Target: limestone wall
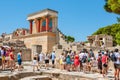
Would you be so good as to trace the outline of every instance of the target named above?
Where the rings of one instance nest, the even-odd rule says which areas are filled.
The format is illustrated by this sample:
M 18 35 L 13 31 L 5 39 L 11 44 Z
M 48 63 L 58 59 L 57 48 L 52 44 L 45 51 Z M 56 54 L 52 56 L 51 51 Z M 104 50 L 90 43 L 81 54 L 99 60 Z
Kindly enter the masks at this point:
M 16 62 L 17 60 L 17 53 L 21 50 L 22 50 L 22 61 L 31 61 L 32 60 L 31 55 L 31 49 L 19 49 L 15 49 L 14 53 Z
M 38 45 L 42 46 L 42 52 L 44 53 L 52 51 L 53 47 L 56 43 L 56 34 L 51 32 L 41 32 L 43 33 L 29 35 L 25 36 L 21 36 L 21 37 L 14 38 L 14 41 L 16 39 L 17 40 L 18 39 L 22 41 L 24 41 L 24 43 L 28 49 L 29 48 L 32 49 L 32 54 L 33 52 L 33 47 Z M 39 53 L 40 53 L 40 52 L 39 51 Z

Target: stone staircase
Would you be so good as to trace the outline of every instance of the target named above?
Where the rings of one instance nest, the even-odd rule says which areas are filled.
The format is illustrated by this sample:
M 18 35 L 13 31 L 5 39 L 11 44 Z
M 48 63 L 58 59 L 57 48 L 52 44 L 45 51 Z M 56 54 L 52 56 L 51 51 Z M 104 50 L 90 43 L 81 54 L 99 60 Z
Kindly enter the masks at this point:
M 53 48 L 53 51 L 54 49 L 57 54 L 58 57 L 63 51 L 63 49 L 67 49 L 70 48 L 70 43 L 67 42 L 65 38 L 65 36 L 58 28 L 57 30 L 57 37 L 58 35 L 57 39 L 58 43 L 57 41 L 58 45 L 57 43 Z M 61 46 L 61 48 L 58 47 Z

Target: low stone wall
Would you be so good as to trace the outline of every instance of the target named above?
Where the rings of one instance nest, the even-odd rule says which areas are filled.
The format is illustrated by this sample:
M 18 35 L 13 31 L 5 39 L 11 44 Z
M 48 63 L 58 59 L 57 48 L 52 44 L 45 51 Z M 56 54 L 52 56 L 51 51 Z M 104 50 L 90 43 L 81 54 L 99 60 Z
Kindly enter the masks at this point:
M 39 77 L 40 76 L 47 76 L 48 78 L 44 80 L 103 80 L 103 79 L 97 78 L 92 78 L 87 76 L 81 75 L 82 76 L 74 75 L 66 74 L 62 73 L 50 72 L 46 72 L 42 71 L 44 72 L 21 72 L 8 75 L 0 76 L 0 80 L 26 80 L 27 77 L 27 80 L 30 80 L 31 77 L 34 76 L 34 79 L 31 79 L 34 80 L 35 79 L 36 80 L 41 80 Z M 105 80 L 109 80 L 107 79 L 105 79 Z M 38 76 L 38 79 L 37 78 Z
M 95 78 L 83 77 L 82 75 L 80 76 L 72 75 L 66 74 L 56 73 L 52 73 L 44 72 L 41 74 L 46 75 L 52 78 L 52 80 L 95 80 Z

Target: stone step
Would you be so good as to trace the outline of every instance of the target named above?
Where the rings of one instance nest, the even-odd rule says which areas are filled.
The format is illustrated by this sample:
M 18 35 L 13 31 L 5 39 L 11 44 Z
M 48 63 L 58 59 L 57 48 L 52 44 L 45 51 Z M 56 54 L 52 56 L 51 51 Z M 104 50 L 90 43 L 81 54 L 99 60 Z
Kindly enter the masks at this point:
M 39 75 L 37 76 L 26 77 L 21 79 L 19 80 L 53 80 L 47 76 L 41 76 Z

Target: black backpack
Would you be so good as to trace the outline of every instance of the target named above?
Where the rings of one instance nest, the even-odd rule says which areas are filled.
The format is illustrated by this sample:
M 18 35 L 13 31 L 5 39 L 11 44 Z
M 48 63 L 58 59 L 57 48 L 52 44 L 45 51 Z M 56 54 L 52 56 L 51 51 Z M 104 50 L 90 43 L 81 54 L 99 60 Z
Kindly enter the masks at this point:
M 0 57 L 1 55 L 1 49 L 0 51 Z
M 112 61 L 117 61 L 117 58 L 114 53 L 112 53 L 111 58 Z
M 85 63 L 87 58 L 88 57 L 84 54 L 82 58 L 82 63 Z

